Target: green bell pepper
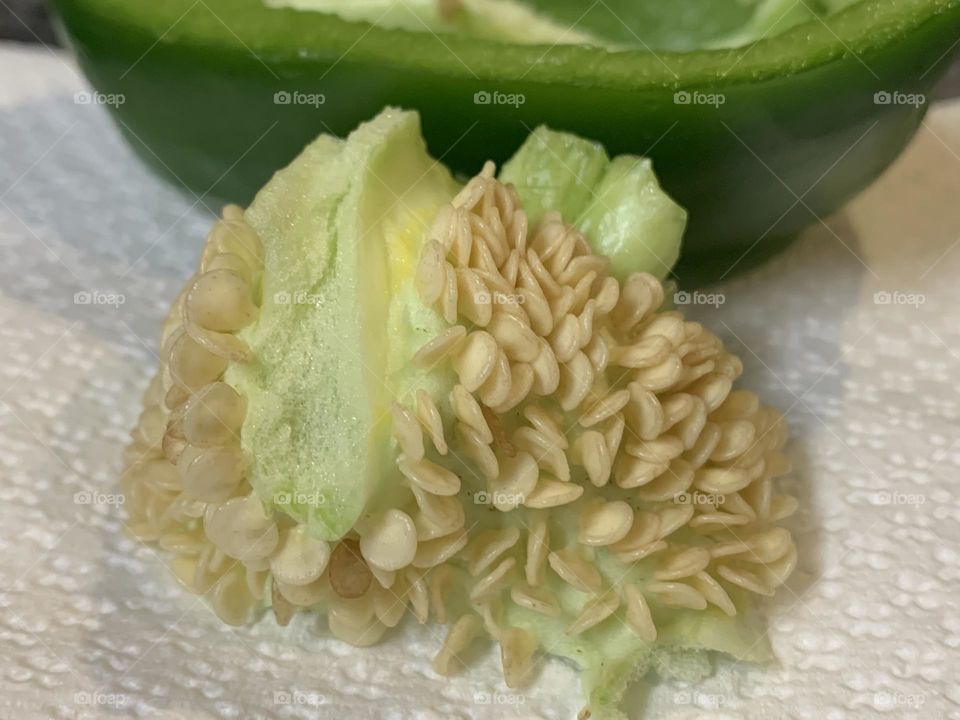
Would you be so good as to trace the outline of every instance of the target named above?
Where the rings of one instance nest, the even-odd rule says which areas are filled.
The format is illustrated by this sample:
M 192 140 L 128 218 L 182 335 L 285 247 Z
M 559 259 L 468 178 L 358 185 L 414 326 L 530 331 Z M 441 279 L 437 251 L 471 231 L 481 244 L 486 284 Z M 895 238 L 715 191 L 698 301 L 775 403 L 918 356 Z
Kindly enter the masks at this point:
M 507 160 L 534 127 L 543 124 L 602 142 L 609 154 L 649 155 L 666 191 L 689 211 L 690 221 L 677 274 L 685 284 L 701 283 L 744 269 L 783 247 L 802 228 L 833 211 L 877 176 L 899 153 L 923 119 L 930 90 L 960 46 L 960 0 L 865 0 L 739 48 L 652 52 L 642 48 L 617 51 L 579 45 L 518 45 L 458 33 L 444 34 L 384 28 L 314 12 L 267 8 L 260 0 L 171 0 L 148 4 L 117 0 L 56 0 L 61 17 L 82 67 L 97 91 L 125 96 L 112 109 L 122 131 L 139 154 L 162 173 L 195 192 L 243 202 L 320 131 L 343 135 L 388 104 L 419 109 L 431 153 L 456 170 L 473 174 L 485 159 Z M 553 7 L 561 20 L 574 4 L 569 0 L 536 0 L 537 8 Z M 659 46 L 684 48 L 667 33 Z

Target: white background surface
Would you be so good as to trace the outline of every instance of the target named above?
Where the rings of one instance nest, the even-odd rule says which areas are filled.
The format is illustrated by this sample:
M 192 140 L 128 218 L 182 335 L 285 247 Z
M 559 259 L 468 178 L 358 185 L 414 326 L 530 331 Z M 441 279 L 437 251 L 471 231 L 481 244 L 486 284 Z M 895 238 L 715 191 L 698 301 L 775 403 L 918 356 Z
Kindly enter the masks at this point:
M 442 680 L 428 668 L 442 631 L 410 623 L 374 649 L 353 649 L 332 640 L 306 616 L 284 630 L 268 617 L 249 629 L 226 629 L 199 600 L 180 589 L 154 551 L 134 545 L 120 534 L 120 510 L 107 502 L 115 489 L 122 446 L 138 412 L 140 394 L 156 362 L 156 338 L 165 308 L 189 273 L 216 205 L 181 193 L 150 175 L 124 145 L 102 107 L 74 103 L 74 93 L 85 87 L 63 55 L 0 44 L 0 371 L 0 719 L 154 717 L 177 718 L 573 718 L 582 704 L 574 670 L 557 661 L 546 663 L 536 683 L 514 705 L 477 703 L 478 695 L 501 691 L 499 662 L 488 647 L 462 679 Z M 692 310 L 743 356 L 746 384 L 788 415 L 796 472 L 785 486 L 801 498 L 801 510 L 792 522 L 800 550 L 799 570 L 769 606 L 770 636 L 779 664 L 757 668 L 721 661 L 715 677 L 697 689 L 668 684 L 628 695 L 633 717 L 684 718 L 960 718 L 960 472 L 960 242 L 960 105 L 937 107 L 906 154 L 868 192 L 763 268 L 716 288 L 726 302 Z M 125 296 L 118 306 L 75 304 L 74 293 L 95 291 Z M 315 704 L 277 704 L 274 693 L 296 693 Z M 100 493 L 95 504 L 79 504 L 75 493 Z M 897 293 L 888 305 L 875 301 L 880 292 Z

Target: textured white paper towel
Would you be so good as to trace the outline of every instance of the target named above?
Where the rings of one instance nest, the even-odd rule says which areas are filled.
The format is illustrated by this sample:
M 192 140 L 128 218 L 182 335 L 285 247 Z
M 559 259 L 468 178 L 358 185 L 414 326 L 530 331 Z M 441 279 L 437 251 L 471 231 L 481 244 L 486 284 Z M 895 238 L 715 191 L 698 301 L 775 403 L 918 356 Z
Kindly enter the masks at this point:
M 465 677 L 447 682 L 428 669 L 440 632 L 412 623 L 378 647 L 360 650 L 337 643 L 303 617 L 284 630 L 267 618 L 251 629 L 228 629 L 170 578 L 159 556 L 122 538 L 113 498 L 122 446 L 155 361 L 154 348 L 162 312 L 190 270 L 211 215 L 204 205 L 154 179 L 132 156 L 99 106 L 75 104 L 74 93 L 85 88 L 63 55 L 0 45 L 0 293 L 0 718 L 144 717 L 197 718 L 573 718 L 581 705 L 575 673 L 560 661 L 547 663 L 534 686 L 519 696 L 504 696 L 497 660 L 488 648 Z M 746 383 L 786 413 L 793 432 L 792 454 L 798 470 L 788 484 L 803 505 L 793 523 L 800 549 L 800 569 L 769 607 L 770 635 L 779 663 L 763 668 L 721 662 L 716 676 L 697 689 L 665 684 L 648 695 L 632 692 L 633 714 L 662 718 L 960 718 L 958 678 L 960 563 L 958 544 L 960 321 L 960 106 L 940 107 L 900 162 L 854 204 L 762 269 L 716 288 L 726 302 L 691 310 L 743 355 Z M 77 292 L 97 292 L 99 304 L 75 304 Z

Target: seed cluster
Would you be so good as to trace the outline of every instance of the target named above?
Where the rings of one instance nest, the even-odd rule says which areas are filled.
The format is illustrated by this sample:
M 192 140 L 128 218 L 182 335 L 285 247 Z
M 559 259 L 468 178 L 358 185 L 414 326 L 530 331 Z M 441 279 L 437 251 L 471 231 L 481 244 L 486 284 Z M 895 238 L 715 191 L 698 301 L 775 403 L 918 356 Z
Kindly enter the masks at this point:
M 761 406 L 753 393 L 731 390 L 743 367 L 713 334 L 675 312 L 656 312 L 664 301 L 662 284 L 650 275 L 635 272 L 622 285 L 608 274 L 607 259 L 593 254 L 584 237 L 554 213 L 547 213 L 528 236 L 527 220 L 514 189 L 495 180 L 491 163 L 435 219 L 415 277 L 422 301 L 439 309 L 451 326 L 417 352 L 414 362 L 427 368 L 449 359 L 459 379 L 448 400 L 455 427 L 450 452 L 470 459 L 483 478 L 491 503 L 499 512 L 524 511 L 523 532 L 516 525 L 487 530 L 468 539 L 458 502 L 459 478 L 442 464 L 449 448 L 432 433 L 437 460 L 429 459 L 421 430 L 423 411 L 394 406 L 399 469 L 411 482 L 420 512 L 413 521 L 432 568 L 450 559 L 466 564 L 473 581 L 468 597 L 500 644 L 509 686 L 526 676 L 538 640 L 525 629 L 502 627 L 495 618 L 501 594 L 523 608 L 557 618 L 563 614 L 559 601 L 544 580 L 549 571 L 586 596 L 580 612 L 566 627 L 570 636 L 585 632 L 624 607 L 624 620 L 648 643 L 657 638 L 651 605 L 702 610 L 710 603 L 732 617 L 737 611 L 724 584 L 768 596 L 793 571 L 797 554 L 789 532 L 773 524 L 794 512 L 795 499 L 774 493 L 772 479 L 789 469 L 781 450 L 786 438 L 786 426 L 776 411 Z M 626 566 L 656 555 L 656 569 L 644 586 L 605 579 L 595 565 L 596 552 L 607 552 Z M 438 670 L 449 670 L 451 656 L 464 649 L 478 623 L 461 618 L 452 627 L 437 661 Z M 569 505 L 578 520 L 576 542 L 551 547 L 551 509 Z
M 423 302 L 436 308 L 450 325 L 411 358 L 422 369 L 450 363 L 459 380 L 445 399 L 420 390 L 391 407 L 398 476 L 409 500 L 376 515 L 365 514 L 346 536 L 332 544 L 312 537 L 286 513 L 266 506 L 251 489 L 239 440 L 246 402 L 222 377 L 229 363 L 249 362 L 250 350 L 235 334 L 257 319 L 263 259 L 261 243 L 238 207 L 228 207 L 207 238 L 198 273 L 176 300 L 162 332 L 161 368 L 148 389 L 123 476 L 132 533 L 174 553 L 173 570 L 194 592 L 206 594 L 225 623 L 244 624 L 269 584 L 274 615 L 285 626 L 297 608 L 323 607 L 332 634 L 355 645 L 372 645 L 410 610 L 421 623 L 432 617 L 451 626 L 433 665 L 443 675 L 458 670 L 458 655 L 484 630 L 499 641 L 506 683 L 515 688 L 527 679 L 540 640 L 530 631 L 503 623 L 503 601 L 552 618 L 565 614 L 549 581 L 554 577 L 584 595 L 581 609 L 565 627 L 570 636 L 586 632 L 616 613 L 647 643 L 656 640 L 658 610 L 673 607 L 701 610 L 712 604 L 731 617 L 738 611 L 728 592 L 733 586 L 767 596 L 793 571 L 797 555 L 790 533 L 774 524 L 796 510 L 796 500 L 774 492 L 772 479 L 789 469 L 781 452 L 787 433 L 781 417 L 748 392 L 731 388 L 743 368 L 715 336 L 676 312 L 658 312 L 665 295 L 658 279 L 636 272 L 622 284 L 608 274 L 608 262 L 556 213 L 547 213 L 531 232 L 514 188 L 496 181 L 489 163 L 434 220 L 416 272 L 415 285 Z M 467 526 L 467 507 L 483 491 L 505 523 L 482 529 Z M 471 610 L 456 618 L 448 616 L 452 588 L 465 587 Z M 622 582 L 629 569 L 643 560 L 653 568 L 644 581 Z M 623 572 L 612 578 L 597 568 L 600 552 L 622 565 Z

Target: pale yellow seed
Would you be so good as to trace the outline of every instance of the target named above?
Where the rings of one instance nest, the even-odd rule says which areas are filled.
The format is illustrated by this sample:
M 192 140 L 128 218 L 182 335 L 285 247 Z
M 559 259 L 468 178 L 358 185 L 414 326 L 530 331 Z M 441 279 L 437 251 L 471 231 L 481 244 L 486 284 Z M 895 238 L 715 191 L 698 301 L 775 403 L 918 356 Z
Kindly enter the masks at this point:
M 673 426 L 672 432 L 679 437 L 683 444 L 685 449 L 692 449 L 696 444 L 707 422 L 707 412 L 706 407 L 703 402 L 699 397 L 693 396 L 693 406 L 690 412 L 682 419 Z
M 463 664 L 458 656 L 467 649 L 479 632 L 482 626 L 480 618 L 473 613 L 461 616 L 453 625 L 448 632 L 441 648 L 433 660 L 433 668 L 439 675 L 450 676 L 460 670 Z
M 458 293 L 458 312 L 476 325 L 485 328 L 491 320 L 493 307 L 491 291 L 475 272 L 468 268 L 461 267 L 456 270 Z
M 420 523 L 416 523 L 418 528 L 418 539 L 429 539 L 449 534 L 463 527 L 465 520 L 465 515 L 463 506 L 457 497 L 437 495 L 426 491 L 415 485 L 412 488 L 417 503 L 425 520 L 429 522 L 431 532 L 423 534 Z
M 748 472 L 738 468 L 702 467 L 695 472 L 695 486 L 702 492 L 723 495 L 732 494 L 748 486 L 751 482 L 751 478 Z
M 665 538 L 682 527 L 688 524 L 694 514 L 695 510 L 692 506 L 686 505 L 676 505 L 662 509 L 659 513 L 659 517 L 658 538 Z
M 418 568 L 430 568 L 439 565 L 448 560 L 465 547 L 468 541 L 467 531 L 461 531 L 453 534 L 424 542 L 419 544 L 412 565 Z
M 646 273 L 631 273 L 622 285 L 619 299 L 615 307 L 611 312 L 611 319 L 619 326 L 621 330 L 628 331 L 635 327 L 663 303 L 663 290 L 659 281 L 654 277 Z
M 693 482 L 694 476 L 694 470 L 684 459 L 678 458 L 671 462 L 668 468 L 655 479 L 638 490 L 637 497 L 645 502 L 665 502 L 675 500 L 686 493 Z
M 672 349 L 668 339 L 658 336 L 652 336 L 626 346 L 615 346 L 611 351 L 611 362 L 615 365 L 628 368 L 646 368 L 655 366 L 663 362 L 669 357 Z
M 669 389 L 678 382 L 682 375 L 684 367 L 680 358 L 675 354 L 671 354 L 662 362 L 654 366 L 638 369 L 633 373 L 634 381 L 642 387 L 653 392 L 660 393 Z
M 478 603 L 487 600 L 509 586 L 514 581 L 517 562 L 515 557 L 506 557 L 494 569 L 474 584 L 469 596 L 471 602 Z
M 790 532 L 783 528 L 774 527 L 751 536 L 746 540 L 750 547 L 750 553 L 744 559 L 748 561 L 765 564 L 774 562 L 785 555 L 793 546 L 793 542 Z
M 719 565 L 716 569 L 718 574 L 724 579 L 733 584 L 760 595 L 769 596 L 773 594 L 773 590 L 767 585 L 755 574 L 744 569 L 726 565 Z
M 420 368 L 432 368 L 444 360 L 452 357 L 458 349 L 460 344 L 466 337 L 467 332 L 465 327 L 461 325 L 455 325 L 447 328 L 434 338 L 422 346 L 414 355 L 411 361 L 414 366 Z
M 509 359 L 503 349 L 497 349 L 494 370 L 478 391 L 478 395 L 483 404 L 491 408 L 495 407 L 506 401 L 510 394 L 512 383 L 512 373 Z
M 624 450 L 629 454 L 646 462 L 660 464 L 667 464 L 682 454 L 684 450 L 683 443 L 677 438 L 671 435 L 664 435 L 652 440 L 638 440 L 627 442 Z
M 646 590 L 650 593 L 661 603 L 668 606 L 701 610 L 706 607 L 707 601 L 696 589 L 684 583 L 676 582 L 654 582 L 647 585 Z
M 322 576 L 311 583 L 304 585 L 288 585 L 274 578 L 274 582 L 278 590 L 289 603 L 298 607 L 310 607 L 322 601 L 328 596 L 331 589 L 327 576 Z
M 187 388 L 197 388 L 216 380 L 222 375 L 227 365 L 227 359 L 210 352 L 184 332 L 177 336 L 170 350 L 169 359 L 169 370 L 174 381 Z
M 532 455 L 536 461 L 539 467 L 553 474 L 562 481 L 567 481 L 571 478 L 567 457 L 563 450 L 566 445 L 565 439 L 561 446 L 555 437 L 529 427 L 520 427 L 512 434 L 511 441 L 515 447 Z
M 475 429 L 459 421 L 454 429 L 458 440 L 458 452 L 474 462 L 479 470 L 487 480 L 491 480 L 499 476 L 499 460 L 489 445 Z
M 445 624 L 447 620 L 446 598 L 449 594 L 455 579 L 453 570 L 448 563 L 437 567 L 427 576 L 429 597 L 429 602 L 434 611 L 435 620 L 441 624 Z
M 534 511 L 530 513 L 526 546 L 525 577 L 528 584 L 532 586 L 539 586 L 543 581 L 543 574 L 549 549 L 549 527 L 547 521 L 546 514 Z
M 233 362 L 242 363 L 248 363 L 251 357 L 249 348 L 246 343 L 232 334 L 217 332 L 203 328 L 189 320 L 185 320 L 184 328 L 193 340 L 210 352 Z
M 199 447 L 210 447 L 236 443 L 246 412 L 246 401 L 230 386 L 220 381 L 204 387 L 191 398 L 185 409 L 183 419 L 183 433 L 186 440 L 192 445 Z
M 609 591 L 603 595 L 589 599 L 578 616 L 565 630 L 565 635 L 576 636 L 597 625 L 609 617 L 619 608 L 620 598 L 616 593 Z
M 469 334 L 459 350 L 454 362 L 454 367 L 464 388 L 471 393 L 477 391 L 490 376 L 494 372 L 498 358 L 498 345 L 493 336 L 484 331 L 477 331 Z
M 770 522 L 776 522 L 791 516 L 797 509 L 799 504 L 796 498 L 788 495 L 777 495 L 772 500 L 768 520 Z
M 424 624 L 428 620 L 429 612 L 429 592 L 422 570 L 411 568 L 406 571 L 405 575 L 408 585 L 406 596 L 407 603 L 419 623 Z
M 653 643 L 657 637 L 657 631 L 650 612 L 649 606 L 640 588 L 632 584 L 627 584 L 624 588 L 624 598 L 626 605 L 626 611 L 625 616 L 627 624 L 632 628 L 645 643 Z
M 600 288 L 595 297 L 597 304 L 597 313 L 601 315 L 607 315 L 616 307 L 620 294 L 620 286 L 616 279 L 611 277 L 607 277 L 603 281 Z
M 389 570 L 384 570 L 372 564 L 368 565 L 368 566 L 371 573 L 379 586 L 386 589 L 392 588 L 396 582 L 396 571 Z
M 269 556 L 277 546 L 279 539 L 278 529 L 271 515 L 256 496 L 234 497 L 220 506 L 211 506 L 204 518 L 204 528 L 207 536 L 222 552 L 230 557 L 240 559 L 255 559 Z
M 245 625 L 249 620 L 254 603 L 254 599 L 247 586 L 245 573 L 242 568 L 238 567 L 222 576 L 214 583 L 210 597 L 210 604 L 215 613 L 224 623 L 234 626 Z
M 453 472 L 427 459 L 423 459 L 419 461 L 414 461 L 408 458 L 401 457 L 398 461 L 398 467 L 401 473 L 420 488 L 429 493 L 446 496 L 456 495 L 460 489 L 460 478 Z
M 303 526 L 296 526 L 285 533 L 277 549 L 270 558 L 270 571 L 279 582 L 291 585 L 306 585 L 313 582 L 321 576 L 325 570 L 330 557 L 330 546 L 324 541 L 310 536 Z
M 749 523 L 750 519 L 746 516 L 738 515 L 722 512 L 706 512 L 691 519 L 689 524 L 691 528 L 698 528 L 708 532 L 719 529 L 744 525 Z
M 534 458 L 527 452 L 517 452 L 513 457 L 501 458 L 500 463 L 500 474 L 495 478 L 488 481 L 488 489 L 491 494 L 494 507 L 503 512 L 509 511 L 524 503 L 536 487 L 539 476 L 539 469 Z
M 520 531 L 518 527 L 505 527 L 486 530 L 475 536 L 463 553 L 468 562 L 468 571 L 474 578 L 486 570 L 504 553 L 513 547 L 519 541 Z
M 622 410 L 630 400 L 630 390 L 623 389 L 606 395 L 589 409 L 587 413 L 582 416 L 579 421 L 583 427 L 590 427 L 603 421 Z
M 391 628 L 399 624 L 405 614 L 407 608 L 404 602 L 404 592 L 398 592 L 400 581 L 395 580 L 392 587 L 388 589 L 382 587 L 375 590 L 372 594 L 372 602 L 375 617 L 386 627 Z
M 515 315 L 501 312 L 496 312 L 493 316 L 487 329 L 494 337 L 512 361 L 529 363 L 534 361 L 540 353 L 539 338 L 530 327 Z
M 362 532 L 359 545 L 362 556 L 370 564 L 387 571 L 398 570 L 410 564 L 413 560 L 417 550 L 417 531 L 412 519 L 402 511 L 392 508 L 371 520 Z
M 367 647 L 377 643 L 383 635 L 386 628 L 374 615 L 371 608 L 369 616 L 361 625 L 357 620 L 357 613 L 344 612 L 347 607 L 338 603 L 336 609 L 332 605 L 328 610 L 328 626 L 332 634 L 340 640 L 356 647 Z M 352 606 L 358 603 L 351 603 Z
M 614 481 L 620 488 L 627 489 L 636 488 L 651 482 L 669 467 L 664 463 L 642 461 L 624 453 L 620 455 L 614 468 Z
M 660 540 L 644 546 L 637 547 L 627 551 L 616 553 L 619 560 L 625 564 L 631 564 L 664 550 L 669 546 L 665 540 Z
M 424 304 L 432 306 L 439 300 L 444 293 L 446 284 L 446 274 L 444 261 L 446 253 L 445 248 L 435 240 L 429 240 L 424 244 L 418 264 L 414 282 L 419 295 Z
M 574 444 L 573 453 L 577 462 L 585 468 L 591 483 L 597 487 L 602 487 L 608 483 L 612 468 L 612 458 L 604 435 L 596 431 L 588 431 L 579 436 Z
M 652 512 L 639 510 L 634 513 L 632 524 L 629 531 L 621 540 L 610 546 L 610 550 L 617 553 L 626 552 L 648 545 L 658 539 L 658 533 L 660 521 L 658 515 Z
M 518 688 L 528 681 L 532 665 L 532 658 L 539 644 L 535 636 L 531 633 L 519 628 L 512 627 L 502 630 L 500 634 L 501 658 L 502 668 L 506 685 L 512 689 Z
M 560 381 L 556 393 L 556 397 L 562 409 L 567 412 L 574 410 L 584 401 L 592 386 L 595 378 L 595 372 L 592 365 L 586 355 L 578 351 L 569 362 L 560 366 Z
M 548 477 L 542 477 L 534 488 L 525 498 L 524 505 L 529 508 L 542 509 L 561 506 L 575 501 L 583 495 L 584 488 L 577 484 L 553 480 Z
M 507 397 L 500 403 L 491 408 L 498 414 L 505 414 L 517 406 L 527 398 L 533 387 L 535 380 L 535 376 L 532 366 L 526 363 L 514 363 L 511 367 L 511 386 Z
M 575 315 L 567 314 L 561 318 L 551 334 L 549 340 L 557 360 L 561 364 L 569 362 L 579 350 L 580 344 L 580 325 Z
M 205 449 L 197 453 L 186 467 L 183 477 L 183 489 L 186 497 L 207 502 L 224 502 L 232 496 L 242 480 L 244 464 L 242 453 L 235 447 Z
M 579 530 L 578 539 L 584 544 L 594 546 L 607 546 L 618 542 L 627 536 L 633 524 L 634 513 L 629 504 L 621 500 L 607 501 L 602 498 L 596 498 L 583 505 L 579 518 Z
M 780 558 L 757 569 L 762 576 L 765 585 L 772 587 L 777 587 L 784 584 L 796 567 L 798 559 L 798 554 L 795 546 L 791 545 L 787 552 Z
M 188 318 L 202 328 L 216 332 L 227 333 L 236 332 L 250 324 L 256 316 L 257 312 L 248 282 L 234 271 L 225 269 L 219 269 L 204 273 L 195 279 L 185 299 L 185 311 Z
M 523 582 L 511 586 L 510 593 L 511 600 L 521 607 L 549 617 L 558 617 L 563 613 L 557 598 L 547 587 L 534 588 Z
M 526 418 L 537 431 L 550 440 L 550 444 L 565 449 L 568 447 L 568 443 L 555 418 L 548 412 L 541 407 L 536 405 L 528 405 L 523 408 L 523 413 Z
M 297 609 L 283 596 L 281 591 L 277 582 L 271 582 L 271 607 L 278 626 L 285 627 L 289 624 Z
M 455 414 L 460 421 L 475 430 L 484 444 L 490 444 L 493 440 L 492 434 L 479 404 L 472 394 L 461 385 L 455 385 L 450 394 L 450 402 Z
M 416 396 L 417 401 L 416 410 L 417 417 L 422 425 L 428 432 L 435 448 L 442 456 L 447 454 L 447 446 L 444 435 L 443 421 L 439 410 L 428 393 L 422 389 L 418 389 Z
M 637 383 L 633 382 L 628 385 L 631 395 L 631 402 L 624 408 L 623 413 L 627 424 L 630 428 L 633 435 L 644 440 L 652 440 L 660 436 L 664 418 L 663 411 L 657 396 Z
M 702 571 L 695 576 L 687 580 L 709 603 L 714 605 L 730 617 L 736 616 L 737 612 L 736 607 L 727 593 L 717 581 L 708 572 Z
M 720 439 L 721 433 L 720 427 L 716 424 L 711 422 L 706 422 L 700 434 L 696 440 L 693 446 L 688 449 L 684 456 L 687 461 L 695 468 L 699 468 L 706 463 Z
M 548 558 L 549 565 L 560 578 L 575 588 L 583 592 L 599 593 L 601 586 L 601 576 L 596 567 L 582 557 L 573 547 L 549 553 Z
M 418 461 L 424 458 L 424 450 L 423 433 L 421 427 L 413 413 L 405 407 L 397 403 L 393 403 L 390 408 L 393 420 L 393 435 L 397 439 L 402 453 L 412 461 Z
M 695 575 L 705 569 L 711 560 L 710 552 L 706 548 L 698 547 L 686 547 L 675 551 L 670 555 L 662 559 L 659 567 L 654 574 L 654 578 L 659 581 L 672 581 L 687 578 Z
M 540 345 L 540 351 L 537 357 L 531 364 L 534 374 L 534 381 L 532 390 L 536 395 L 547 396 L 552 394 L 557 390 L 560 380 L 560 367 L 552 349 L 548 343 L 541 338 Z

